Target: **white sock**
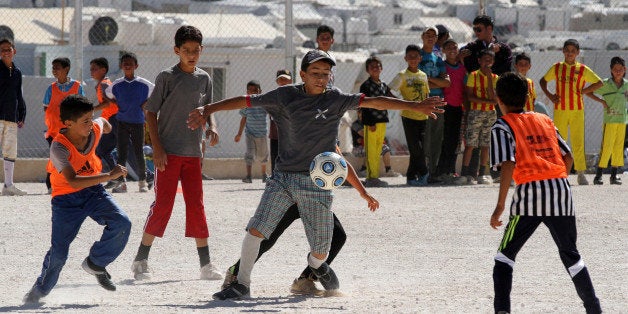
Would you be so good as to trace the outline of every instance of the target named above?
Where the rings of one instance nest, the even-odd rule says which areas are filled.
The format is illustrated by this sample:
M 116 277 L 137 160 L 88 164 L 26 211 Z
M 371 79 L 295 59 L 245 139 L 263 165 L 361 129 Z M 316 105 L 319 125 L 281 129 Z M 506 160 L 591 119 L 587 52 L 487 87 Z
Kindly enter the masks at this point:
M 14 166 L 14 162 L 5 159 L 3 160 L 4 166 L 4 174 L 5 180 L 4 178 L 4 183 L 6 187 L 10 187 L 13 183 Z
M 310 253 L 309 255 L 308 253 L 308 265 L 313 268 L 316 269 L 317 269 L 326 261 L 322 260 L 321 260 L 315 257 Z
M 251 233 L 247 232 L 244 238 L 241 252 L 239 272 L 237 277 L 238 283 L 242 284 L 250 288 L 251 280 L 251 274 L 257 257 L 259 252 L 260 245 L 263 239 L 250 234 Z

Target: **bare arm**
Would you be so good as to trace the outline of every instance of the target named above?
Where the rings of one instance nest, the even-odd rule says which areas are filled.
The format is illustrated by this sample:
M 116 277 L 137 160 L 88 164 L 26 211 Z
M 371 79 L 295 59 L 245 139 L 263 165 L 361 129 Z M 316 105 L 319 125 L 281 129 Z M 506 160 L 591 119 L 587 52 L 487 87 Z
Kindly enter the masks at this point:
M 239 142 L 245 126 L 246 124 L 247 119 L 244 115 L 241 119 L 239 126 L 239 129 L 237 134 L 234 139 L 235 142 Z
M 573 163 L 574 161 L 571 153 L 567 153 L 567 154 L 563 156 L 563 160 L 565 164 L 567 173 L 569 173 L 573 165 Z
M 165 170 L 165 166 L 167 162 L 166 154 L 161 143 L 158 133 L 157 114 L 153 112 L 146 112 L 145 119 L 148 127 L 149 135 L 151 142 L 153 150 L 153 160 L 155 168 L 161 171 Z
M 466 97 L 469 102 L 482 103 L 491 103 L 495 104 L 497 103 L 495 99 L 496 98 L 484 98 L 478 97 L 476 96 L 472 87 L 466 87 L 465 90 Z
M 490 225 L 493 229 L 497 229 L 497 227 L 502 225 L 500 218 L 505 208 L 506 199 L 512 178 L 513 171 L 515 167 L 515 163 L 512 161 L 506 161 L 501 164 L 500 188 L 499 189 L 498 200 L 493 213 L 490 219 Z
M 560 97 L 557 95 L 550 92 L 547 87 L 547 81 L 543 78 L 541 78 L 540 82 L 539 80 L 539 85 L 547 97 L 555 104 L 556 104 L 560 102 Z
M 102 132 L 103 134 L 107 134 L 111 132 L 112 131 L 112 127 L 110 123 L 109 123 L 107 119 L 101 117 L 100 119 L 103 121 L 103 127 Z
M 437 77 L 432 77 L 428 78 L 429 87 L 432 88 L 445 88 L 450 86 L 451 82 L 449 77 L 446 73 L 442 73 Z
M 247 106 L 245 96 L 239 96 L 230 98 L 217 102 L 205 105 L 197 108 L 190 112 L 187 122 L 188 127 L 193 130 L 198 128 L 205 124 L 209 116 L 218 111 L 241 109 Z
M 603 86 L 603 82 L 602 81 L 598 81 L 598 82 L 591 84 L 587 87 L 582 90 L 581 93 L 584 94 L 588 94 L 592 93 Z
M 110 172 L 106 173 L 101 173 L 91 176 L 78 176 L 71 166 L 66 166 L 61 172 L 64 177 L 72 188 L 78 189 L 82 189 L 115 179 L 121 176 L 126 176 L 127 172 L 126 168 L 120 165 L 116 165 Z
M 380 96 L 376 97 L 365 97 L 360 106 L 366 108 L 371 108 L 381 110 L 409 110 L 419 112 L 436 118 L 435 113 L 441 113 L 445 111 L 441 108 L 437 108 L 444 106 L 445 102 L 439 97 L 430 97 L 420 102 L 410 101 L 395 98 Z
M 364 186 L 357 175 L 352 165 L 347 161 L 348 170 L 348 174 L 346 180 L 348 182 L 357 190 L 362 198 L 367 201 L 368 205 L 370 211 L 376 211 L 379 207 L 379 202 L 367 192 Z M 336 150 L 338 154 L 341 154 L 340 149 L 337 145 Z

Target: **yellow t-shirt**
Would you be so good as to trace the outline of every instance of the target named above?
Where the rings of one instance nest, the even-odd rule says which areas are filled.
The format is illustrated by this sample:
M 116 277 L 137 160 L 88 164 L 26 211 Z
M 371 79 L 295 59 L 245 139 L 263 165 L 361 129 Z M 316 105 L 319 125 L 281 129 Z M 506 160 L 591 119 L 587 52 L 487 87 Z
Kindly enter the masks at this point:
M 483 98 L 488 98 L 488 77 L 481 72 L 480 70 L 476 70 L 469 74 L 466 86 L 473 89 L 473 92 L 476 97 Z M 486 111 L 490 111 L 495 110 L 495 105 L 492 103 L 482 103 L 470 102 L 470 109 L 473 110 Z M 493 91 L 495 91 L 498 78 L 496 74 L 492 73 L 492 83 Z
M 404 100 L 419 101 L 426 99 L 429 95 L 429 87 L 428 78 L 426 74 L 420 70 L 416 72 L 411 72 L 406 68 L 395 76 L 388 86 L 392 89 L 400 92 Z M 400 116 L 415 120 L 424 120 L 429 119 L 427 115 L 418 112 L 407 110 L 402 110 Z
M 569 65 L 564 62 L 558 62 L 549 69 L 543 78 L 548 82 L 552 80 L 556 80 L 556 93 L 560 98 L 560 103 L 554 105 L 554 110 L 583 110 L 583 98 L 581 92 L 584 87 L 586 82 L 591 83 L 595 83 L 601 80 L 600 77 L 585 65 L 577 62 L 573 65 Z

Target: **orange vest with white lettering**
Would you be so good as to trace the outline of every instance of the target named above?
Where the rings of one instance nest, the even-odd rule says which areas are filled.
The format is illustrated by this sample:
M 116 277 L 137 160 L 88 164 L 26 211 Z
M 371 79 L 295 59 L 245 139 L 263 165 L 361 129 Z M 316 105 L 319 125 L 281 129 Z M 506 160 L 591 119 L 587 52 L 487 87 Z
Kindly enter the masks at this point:
M 58 86 L 57 82 L 52 83 L 52 89 L 51 98 L 49 102 L 48 106 L 45 112 L 45 123 L 47 127 L 47 131 L 44 137 L 51 137 L 54 139 L 64 125 L 60 117 L 60 105 L 64 98 L 70 95 L 79 93 L 80 82 L 74 81 L 73 85 L 66 92 L 62 92 Z
M 535 181 L 567 177 L 566 167 L 558 143 L 557 133 L 554 125 L 551 119 L 545 115 L 532 112 L 524 113 L 510 113 L 501 117 L 510 127 L 516 142 L 515 153 L 516 165 L 513 174 L 513 178 L 516 184 L 520 184 Z
M 85 154 L 80 153 L 76 147 L 61 133 L 57 134 L 53 141 L 58 142 L 67 148 L 69 152 L 69 163 L 74 170 L 77 176 L 93 176 L 101 173 L 102 165 L 100 158 L 95 153 L 97 147 L 100 139 L 102 130 L 97 123 L 93 123 L 93 128 L 94 142 L 90 150 Z M 47 166 L 47 170 L 51 175 L 50 179 L 52 190 L 51 196 L 54 197 L 58 195 L 70 194 L 81 190 L 70 186 L 63 174 L 56 169 L 51 161 L 49 159 Z

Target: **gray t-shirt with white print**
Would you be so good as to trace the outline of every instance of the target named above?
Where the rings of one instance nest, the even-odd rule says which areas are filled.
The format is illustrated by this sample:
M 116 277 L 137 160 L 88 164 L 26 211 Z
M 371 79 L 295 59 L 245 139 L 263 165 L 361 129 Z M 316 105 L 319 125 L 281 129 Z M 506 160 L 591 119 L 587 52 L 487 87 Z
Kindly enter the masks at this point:
M 344 113 L 348 110 L 358 108 L 364 94 L 345 94 L 336 88 L 332 88 L 320 95 L 309 95 L 305 93 L 303 84 L 283 86 L 263 94 L 255 95 L 250 95 L 249 102 L 251 107 L 263 107 L 272 117 L 278 126 L 279 149 L 276 167 L 278 171 L 299 172 L 309 171 L 309 167 L 313 158 L 320 153 L 328 151 L 336 152 L 336 146 L 339 122 Z

